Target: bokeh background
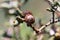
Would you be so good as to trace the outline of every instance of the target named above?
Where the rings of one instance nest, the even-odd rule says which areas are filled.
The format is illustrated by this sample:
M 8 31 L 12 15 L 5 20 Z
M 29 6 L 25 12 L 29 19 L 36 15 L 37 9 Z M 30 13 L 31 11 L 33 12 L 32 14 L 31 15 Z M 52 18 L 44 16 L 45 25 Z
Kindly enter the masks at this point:
M 31 11 L 33 14 L 35 18 L 40 18 L 41 19 L 43 24 L 46 24 L 48 21 L 49 23 L 49 21 L 52 17 L 51 13 L 46 10 L 46 8 L 49 8 L 49 4 L 44 0 L 28 0 L 28 2 L 20 8 L 23 10 L 27 10 L 27 9 Z M 9 18 L 5 16 L 5 13 L 3 9 L 0 9 L 0 40 L 2 40 L 2 36 L 5 30 L 9 27 L 10 27 L 9 22 Z M 28 28 L 24 22 L 22 25 L 21 23 L 20 29 L 21 27 L 20 31 L 20 35 L 22 40 L 28 40 L 28 38 L 29 36 L 33 38 L 36 36 L 33 36 L 33 31 L 29 26 Z M 48 37 L 48 35 L 46 34 L 44 35 L 46 35 L 44 39 L 45 40 L 49 40 L 47 39 Z M 1 1 L 6 1 L 4 0 L 0 0 Z

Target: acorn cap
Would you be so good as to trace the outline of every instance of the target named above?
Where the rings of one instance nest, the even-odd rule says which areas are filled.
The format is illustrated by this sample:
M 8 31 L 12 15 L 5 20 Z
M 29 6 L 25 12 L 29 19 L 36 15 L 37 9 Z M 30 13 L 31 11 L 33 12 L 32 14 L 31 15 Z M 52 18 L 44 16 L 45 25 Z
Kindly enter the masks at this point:
M 26 14 L 31 14 L 32 16 L 32 13 L 28 10 L 24 10 L 26 11 L 23 11 L 24 16 L 28 15 Z

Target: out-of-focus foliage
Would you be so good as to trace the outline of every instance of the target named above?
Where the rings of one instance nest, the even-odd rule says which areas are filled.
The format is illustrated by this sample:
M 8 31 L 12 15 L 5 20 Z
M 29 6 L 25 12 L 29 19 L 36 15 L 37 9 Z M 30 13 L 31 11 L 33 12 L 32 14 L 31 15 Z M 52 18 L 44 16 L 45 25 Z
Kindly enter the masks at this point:
M 31 11 L 32 11 L 33 15 L 36 17 L 42 18 L 41 19 L 43 24 L 47 23 L 51 18 L 51 13 L 47 12 L 46 9 L 49 5 L 43 0 L 28 0 L 28 2 L 20 8 L 23 10 L 26 10 L 27 9 Z M 31 38 L 35 40 L 34 38 L 35 38 L 34 34 L 32 33 L 34 33 L 32 29 L 29 27 L 27 27 L 25 23 L 21 24 L 20 25 L 20 32 L 21 40 L 29 40 Z M 8 29 L 6 28 L 10 27 L 9 22 L 9 20 L 8 22 L 9 18 L 5 17 L 5 14 L 3 10 L 1 8 L 0 10 L 0 40 L 1 40 L 3 34 L 5 29 Z M 44 37 L 45 35 L 44 40 L 49 40 L 46 38 L 50 37 L 46 34 L 45 33 Z M 48 29 L 47 28 L 47 30 L 48 30 Z

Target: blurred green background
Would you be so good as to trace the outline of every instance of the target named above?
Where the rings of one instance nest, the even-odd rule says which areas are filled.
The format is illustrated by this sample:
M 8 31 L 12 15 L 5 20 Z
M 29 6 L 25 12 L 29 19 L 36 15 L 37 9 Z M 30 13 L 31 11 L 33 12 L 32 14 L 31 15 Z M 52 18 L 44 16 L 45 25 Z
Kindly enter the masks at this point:
M 43 24 L 47 24 L 45 23 L 49 22 L 49 20 L 50 20 L 52 16 L 50 12 L 46 11 L 46 7 L 47 9 L 49 7 L 48 3 L 44 0 L 29 0 L 26 4 L 21 7 L 22 10 L 27 10 L 27 9 L 31 11 L 33 14 L 35 18 L 40 18 L 41 19 Z M 9 23 L 9 18 L 5 17 L 5 14 L 3 9 L 0 9 L 0 40 L 1 40 L 2 36 L 2 34 L 4 33 L 4 29 L 5 31 L 9 26 L 8 21 Z M 22 40 L 28 40 L 27 37 L 29 36 L 33 37 L 33 31 L 29 26 L 28 28 L 24 22 L 22 25 L 21 23 L 21 27 L 20 31 L 22 32 L 20 32 Z M 49 39 L 44 39 L 47 40 Z M 1 1 L 2 0 L 0 0 L 0 1 Z

